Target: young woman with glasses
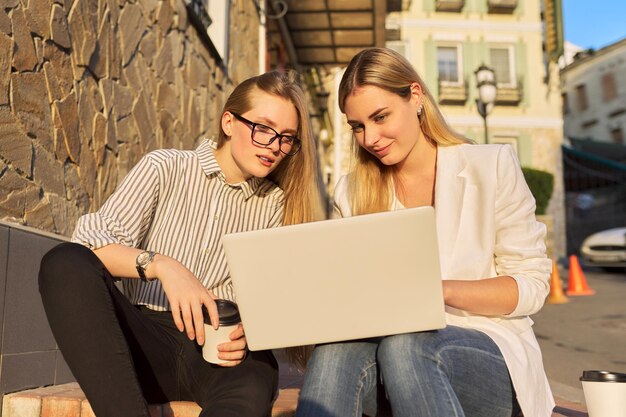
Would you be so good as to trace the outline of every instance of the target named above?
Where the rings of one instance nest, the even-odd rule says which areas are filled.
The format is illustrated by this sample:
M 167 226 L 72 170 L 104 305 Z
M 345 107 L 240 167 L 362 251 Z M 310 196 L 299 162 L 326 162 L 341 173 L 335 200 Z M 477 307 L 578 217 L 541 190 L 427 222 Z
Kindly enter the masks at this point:
M 376 415 L 377 404 L 389 402 L 394 417 L 419 416 L 442 417 L 517 417 L 521 409 L 524 416 L 550 417 L 554 402 L 543 367 L 541 353 L 528 316 L 541 309 L 548 291 L 551 263 L 545 252 L 545 227 L 535 220 L 535 201 L 526 184 L 516 157 L 510 146 L 473 144 L 450 128 L 417 72 L 403 56 L 389 49 L 373 48 L 362 51 L 353 58 L 342 77 L 338 92 L 339 108 L 345 113 L 354 137 L 354 170 L 335 187 L 335 216 L 347 216 L 421 206 L 435 206 L 447 327 L 439 330 L 317 346 L 310 360 L 297 411 L 299 417 L 349 416 Z M 393 276 L 380 276 L 381 285 L 393 285 Z M 384 392 L 379 391 L 381 380 Z
M 150 416 L 147 404 L 181 400 L 196 401 L 202 408 L 201 416 L 268 416 L 277 387 L 278 376 L 276 360 L 270 351 L 247 352 L 244 328 L 240 326 L 230 334 L 231 341 L 219 346 L 219 358 L 228 361 L 219 366 L 206 362 L 201 354 L 204 337 L 203 307 L 207 309 L 212 323 L 219 323 L 215 298 L 236 300 L 220 239 L 224 234 L 318 220 L 323 217 L 314 140 L 304 95 L 294 72 L 271 72 L 248 79 L 236 87 L 226 102 L 220 118 L 220 132 L 216 142 L 205 140 L 194 150 L 156 150 L 143 157 L 98 211 L 80 218 L 70 242 L 51 249 L 42 260 L 39 279 L 41 296 L 51 328 L 64 357 L 98 417 L 115 416 Z M 124 277 L 124 295 L 113 283 Z M 278 267 L 270 258 L 261 268 Z

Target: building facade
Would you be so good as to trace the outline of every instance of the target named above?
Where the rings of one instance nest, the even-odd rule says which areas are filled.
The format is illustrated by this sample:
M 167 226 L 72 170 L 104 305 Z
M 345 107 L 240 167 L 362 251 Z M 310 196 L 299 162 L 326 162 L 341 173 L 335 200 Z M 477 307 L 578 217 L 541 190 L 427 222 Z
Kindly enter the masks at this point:
M 565 230 L 561 154 L 563 131 L 557 60 L 562 51 L 562 41 L 560 27 L 560 2 L 552 1 L 482 0 L 423 0 L 412 2 L 408 11 L 390 14 L 387 19 L 388 37 L 387 45 L 405 55 L 414 65 L 437 100 L 447 120 L 453 128 L 478 143 L 507 143 L 515 149 L 522 165 L 551 172 L 555 178 L 555 189 L 547 211 L 553 220 L 554 257 L 565 255 Z M 476 102 L 478 94 L 475 72 L 482 64 L 494 68 L 497 87 L 495 104 L 485 120 L 479 115 Z
M 591 50 L 580 51 L 576 54 L 573 61 L 561 70 L 561 81 L 563 100 L 563 112 L 565 136 L 569 138 L 584 139 L 626 145 L 626 38 L 595 51 Z

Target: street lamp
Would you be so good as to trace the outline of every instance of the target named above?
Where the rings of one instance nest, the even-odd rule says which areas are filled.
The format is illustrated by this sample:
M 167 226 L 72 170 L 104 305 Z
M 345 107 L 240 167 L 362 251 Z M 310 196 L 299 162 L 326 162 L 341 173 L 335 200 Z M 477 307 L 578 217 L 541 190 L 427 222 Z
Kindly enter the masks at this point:
M 497 89 L 495 78 L 495 73 L 493 69 L 483 64 L 475 71 L 476 81 L 477 81 L 478 97 L 476 103 L 477 109 L 484 121 L 485 143 L 489 143 L 488 129 L 487 124 L 487 116 L 493 108 L 495 102 Z

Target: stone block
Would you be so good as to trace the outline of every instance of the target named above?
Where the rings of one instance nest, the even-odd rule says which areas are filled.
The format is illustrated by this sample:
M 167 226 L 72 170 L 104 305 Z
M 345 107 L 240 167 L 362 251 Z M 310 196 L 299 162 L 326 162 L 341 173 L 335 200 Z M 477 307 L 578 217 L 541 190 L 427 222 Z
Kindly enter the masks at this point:
M 81 200 L 71 201 L 61 196 L 61 197 L 50 194 L 46 196 L 48 200 L 51 213 L 51 217 L 53 225 L 51 229 L 45 229 L 61 235 L 70 236 L 72 233 L 77 220 L 81 213 L 79 211 L 78 206 L 88 204 L 88 201 Z
M 116 125 L 113 114 L 107 119 L 106 130 L 106 143 L 107 147 L 113 151 L 113 153 L 117 155 L 118 151 L 118 144 L 116 128 Z
M 65 194 L 63 179 L 64 175 L 63 164 L 54 158 L 55 157 L 35 142 L 34 150 L 35 150 L 33 174 L 33 179 L 36 184 L 41 185 L 46 192 L 64 196 Z
M 40 197 L 41 189 L 33 183 L 18 174 L 1 163 L 0 168 L 0 218 L 13 218 L 20 223 L 25 211 L 34 207 L 38 204 Z
M 69 155 L 65 144 L 65 140 L 63 131 L 62 127 L 62 123 L 57 106 L 52 106 L 52 114 L 54 129 L 54 147 L 53 151 L 55 155 L 57 160 L 64 164 L 67 159 L 69 159 Z M 47 147 L 43 147 L 48 151 L 50 151 Z
M 71 42 L 69 32 L 66 11 L 58 4 L 53 4 L 50 19 L 50 37 L 53 42 L 62 47 L 68 49 L 71 47 Z
M 80 416 L 83 417 L 96 417 L 95 413 L 94 413 L 88 400 L 84 399 L 81 403 L 81 407 Z
M 93 144 L 96 160 L 96 165 L 102 165 L 104 158 L 106 142 L 107 132 L 107 120 L 102 113 L 96 113 L 94 116 L 92 137 L 93 139 Z
M 116 161 L 115 157 L 108 149 L 105 154 L 104 162 L 99 171 L 98 180 L 99 185 L 98 189 L 100 196 L 100 202 L 104 202 L 113 192 L 117 186 L 118 182 L 118 176 L 116 166 Z
M 63 98 L 66 94 L 63 94 L 59 85 L 59 82 L 54 73 L 52 68 L 52 64 L 48 61 L 43 64 L 43 71 L 45 78 L 48 95 L 48 102 L 51 103 L 55 101 Z
M 54 103 L 54 106 L 57 107 L 62 124 L 64 142 L 70 159 L 75 163 L 79 163 L 80 144 L 78 114 L 78 108 L 76 95 L 73 91 L 65 98 Z
M 45 77 L 42 72 L 29 72 L 25 73 L 13 73 L 11 76 L 11 90 L 12 108 L 13 112 L 18 118 L 25 128 L 27 134 L 35 137 L 42 141 L 51 141 L 52 137 L 52 121 L 50 108 L 48 102 L 48 95 L 46 87 Z
M 11 20 L 6 13 L 3 7 L 0 10 L 0 32 L 7 35 L 12 35 L 12 27 Z
M 160 40 L 163 35 L 159 26 L 153 26 L 152 30 L 148 31 L 142 39 L 139 46 L 139 50 L 145 59 L 148 66 L 153 66 L 153 59 L 156 55 L 157 47 L 157 39 Z
M 31 31 L 44 39 L 50 39 L 50 27 L 49 23 L 52 10 L 52 0 L 38 0 L 36 1 L 29 1 L 27 6 L 24 10 L 25 16 L 27 20 Z
M 110 13 L 107 11 L 104 16 L 96 42 L 94 50 L 89 61 L 89 68 L 93 75 L 98 79 L 103 79 L 107 77 L 109 73 L 109 69 L 108 67 L 109 61 L 108 57 L 109 51 L 109 45 L 112 41 L 112 29 L 110 19 Z
M 156 57 L 155 66 L 155 70 L 158 78 L 164 80 L 169 83 L 174 83 L 175 79 L 174 74 L 174 66 L 173 61 L 172 50 L 169 46 L 168 42 L 163 42 L 163 43 Z
M 115 84 L 115 81 L 106 78 L 99 81 L 100 89 L 102 95 L 104 108 L 103 110 L 103 114 L 108 117 L 111 113 L 114 105 L 114 99 L 113 95 L 114 93 L 113 88 L 113 84 Z
M 171 402 L 163 405 L 163 417 L 198 417 L 201 411 L 201 409 L 196 403 L 183 401 L 177 401 L 175 402 Z
M 139 135 L 142 141 L 145 151 L 153 150 L 155 146 L 156 115 L 155 114 L 154 107 L 143 92 L 141 92 L 135 103 L 132 114 L 139 131 Z
M 61 99 L 69 94 L 74 87 L 74 83 L 71 58 L 69 54 L 54 43 L 52 42 L 46 42 L 44 46 L 44 58 L 49 69 L 50 77 L 50 81 L 48 81 L 48 88 L 50 89 L 50 83 L 54 81 L 61 92 L 55 96 L 50 100 L 50 104 L 55 100 Z
M 6 8 L 11 9 L 16 7 L 20 4 L 20 0 L 3 0 L 3 8 Z
M 78 398 L 50 396 L 52 397 L 44 397 L 42 400 L 41 413 L 41 417 L 81 417 L 81 411 L 82 399 Z
M 167 33 L 174 24 L 174 11 L 171 6 L 171 4 L 167 1 L 162 1 L 160 5 L 156 22 L 161 28 L 163 33 Z
M 81 187 L 88 195 L 92 201 L 87 211 L 91 211 L 96 208 L 93 203 L 93 198 L 96 194 L 97 175 L 95 157 L 94 159 L 94 154 L 87 144 L 84 144 L 81 148 L 81 153 L 80 157 L 81 163 L 79 173 Z
M 127 3 L 120 13 L 119 26 L 119 32 L 121 36 L 122 52 L 122 63 L 125 67 L 135 54 L 142 37 L 147 28 L 147 23 L 142 14 L 141 9 L 137 4 Z
M 137 143 L 139 139 L 138 129 L 132 116 L 119 119 L 116 124 L 117 140 L 123 143 Z
M 33 154 L 32 147 L 32 140 L 26 134 L 25 130 L 12 113 L 5 107 L 0 107 L 0 156 L 28 178 L 32 175 L 32 158 Z
M 18 71 L 32 71 L 35 67 L 37 63 L 37 58 L 34 45 L 24 12 L 21 8 L 13 10 L 12 17 L 13 27 L 14 31 L 13 36 L 14 45 L 13 50 L 13 66 Z
M 92 55 L 96 47 L 96 37 L 98 33 L 98 0 L 75 0 L 75 4 L 71 9 L 68 19 L 68 24 L 73 43 L 72 47 L 73 49 L 72 58 L 75 62 L 76 66 L 83 67 L 83 68 L 88 66 Z M 75 73 L 75 79 L 80 80 L 82 76 L 77 78 Z
M 129 88 L 120 84 L 118 81 L 113 84 L 114 110 L 114 114 L 116 115 L 116 119 L 118 120 L 131 114 L 134 102 L 133 91 Z
M 83 83 L 79 83 L 78 113 L 78 117 L 80 121 L 79 128 L 82 140 L 88 143 L 92 140 L 93 124 L 94 115 L 98 112 L 89 96 L 87 89 Z
M 50 204 L 49 197 L 44 197 L 39 202 L 39 204 L 30 210 L 26 210 L 24 214 L 24 223 L 29 226 L 43 230 L 53 231 L 56 232 L 54 225 L 53 210 Z
M 12 394 L 10 395 L 4 395 L 3 402 L 2 413 L 4 417 L 40 417 L 41 413 L 41 398 L 37 396 L 31 396 L 16 394 Z
M 159 81 L 157 88 L 157 98 L 156 103 L 158 111 L 165 111 L 169 113 L 173 116 L 177 116 L 180 112 L 180 103 L 179 98 L 176 92 L 173 87 L 169 84 L 163 81 Z
M 13 51 L 13 41 L 9 36 L 3 33 L 0 33 L 0 105 L 5 105 L 9 104 L 9 88 Z M 0 26 L 1 24 L 1 17 L 3 12 L 0 9 Z

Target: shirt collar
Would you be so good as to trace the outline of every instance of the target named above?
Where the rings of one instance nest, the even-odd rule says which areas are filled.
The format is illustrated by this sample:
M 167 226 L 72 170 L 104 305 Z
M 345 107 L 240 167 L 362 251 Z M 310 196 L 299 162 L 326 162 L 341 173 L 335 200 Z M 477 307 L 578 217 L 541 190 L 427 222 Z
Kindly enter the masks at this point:
M 215 157 L 213 151 L 217 148 L 217 144 L 214 140 L 204 139 L 196 150 L 200 164 L 207 177 L 216 176 L 224 183 L 231 187 L 240 188 L 242 191 L 246 200 L 255 194 L 258 188 L 264 180 L 264 178 L 252 177 L 244 182 L 233 184 L 226 183 L 225 176 Z

